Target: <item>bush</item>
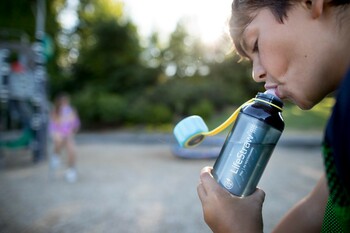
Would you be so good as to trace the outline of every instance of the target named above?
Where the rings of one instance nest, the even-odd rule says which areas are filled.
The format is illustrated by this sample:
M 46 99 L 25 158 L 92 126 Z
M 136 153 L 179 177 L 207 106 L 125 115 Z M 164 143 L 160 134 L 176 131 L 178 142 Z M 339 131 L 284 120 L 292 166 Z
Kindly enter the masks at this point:
M 146 114 L 147 110 L 147 106 L 150 104 L 144 99 L 138 99 L 138 100 L 130 104 L 126 110 L 126 121 L 129 123 L 142 123 L 143 121 L 143 116 Z
M 97 119 L 98 112 L 96 108 L 97 104 L 97 101 L 96 96 L 93 90 L 89 89 L 85 89 L 72 97 L 72 102 L 76 109 L 82 122 L 84 126 L 90 125 L 91 123 L 96 121 Z
M 132 104 L 131 105 L 128 109 L 127 114 L 127 118 L 129 123 L 134 123 L 138 124 L 141 123 L 152 124 L 167 123 L 171 122 L 172 118 L 172 113 L 170 109 L 166 106 L 162 104 L 155 104 L 145 98 L 140 98 Z
M 123 98 L 119 96 L 114 94 L 102 93 L 98 93 L 97 91 L 90 89 L 86 89 L 75 95 L 72 99 L 73 103 L 77 110 L 83 124 L 87 127 L 95 127 L 101 124 L 117 125 L 121 123 L 124 119 L 125 115 L 126 102 Z
M 172 119 L 172 113 L 168 107 L 164 105 L 160 104 L 155 104 L 157 105 L 150 106 L 150 113 L 148 117 L 146 118 L 146 122 L 153 124 L 166 123 L 170 123 Z
M 181 116 L 190 114 L 195 106 L 203 104 L 202 102 L 205 98 L 207 103 L 209 102 L 213 110 L 222 108 L 228 104 L 228 98 L 224 94 L 224 86 L 222 82 L 218 82 L 207 77 L 193 77 L 189 78 L 177 79 L 169 80 L 164 83 L 157 86 L 149 95 L 150 101 L 160 103 L 166 106 L 176 115 Z
M 110 124 L 114 124 L 116 125 L 121 123 L 124 117 L 126 106 L 126 104 L 123 98 L 117 95 L 110 94 L 106 94 L 104 93 L 99 96 L 97 100 L 97 115 L 99 120 L 104 123 Z
M 213 115 L 214 111 L 214 107 L 212 103 L 208 100 L 204 99 L 206 100 L 201 100 L 198 104 L 194 105 L 189 111 L 190 115 L 198 115 L 202 117 L 207 119 L 211 117 Z

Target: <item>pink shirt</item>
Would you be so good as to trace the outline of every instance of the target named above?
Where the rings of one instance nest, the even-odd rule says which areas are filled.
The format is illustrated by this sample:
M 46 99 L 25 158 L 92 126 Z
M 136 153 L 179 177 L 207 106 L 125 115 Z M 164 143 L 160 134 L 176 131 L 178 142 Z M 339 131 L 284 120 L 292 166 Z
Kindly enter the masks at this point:
M 59 113 L 59 115 L 58 120 L 50 119 L 50 124 L 49 128 L 51 136 L 52 135 L 59 135 L 65 137 L 72 135 L 80 126 L 80 121 L 77 115 L 73 109 L 68 105 L 62 107 Z

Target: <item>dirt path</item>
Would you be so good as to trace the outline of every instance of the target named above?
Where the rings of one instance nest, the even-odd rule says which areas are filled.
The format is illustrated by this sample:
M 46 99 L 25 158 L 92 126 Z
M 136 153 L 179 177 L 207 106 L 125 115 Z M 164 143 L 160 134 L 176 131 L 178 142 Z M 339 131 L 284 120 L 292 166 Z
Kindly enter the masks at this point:
M 66 183 L 63 178 L 63 168 L 57 171 L 51 179 L 48 166 L 46 162 L 33 166 L 29 155 L 22 151 L 14 152 L 6 152 L 4 160 L 6 164 L 0 172 L 0 232 L 29 233 L 93 232 L 148 233 L 199 233 L 211 232 L 202 220 L 202 212 L 196 189 L 200 169 L 207 165 L 213 165 L 214 160 L 185 160 L 174 157 L 171 153 L 169 144 L 149 144 L 102 143 L 98 140 L 82 141 L 78 144 L 79 164 L 78 168 L 79 176 L 78 182 L 74 184 Z M 296 149 L 298 148 L 281 146 L 276 149 L 260 184 L 267 194 L 264 208 L 265 232 L 269 232 L 272 227 L 291 205 L 310 190 L 321 174 L 323 168 L 319 148 L 315 147 Z

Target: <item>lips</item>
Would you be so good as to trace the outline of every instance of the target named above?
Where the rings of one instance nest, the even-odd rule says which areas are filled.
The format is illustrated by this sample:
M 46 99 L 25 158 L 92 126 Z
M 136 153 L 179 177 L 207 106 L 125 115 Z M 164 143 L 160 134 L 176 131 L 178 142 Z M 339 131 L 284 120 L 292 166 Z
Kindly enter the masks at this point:
M 265 85 L 266 92 L 269 93 L 270 93 L 280 98 L 281 100 L 282 98 L 282 97 L 278 89 L 278 86 L 274 85 Z
M 278 85 L 265 84 L 265 86 L 264 86 L 266 90 L 267 91 L 272 92 L 276 92 L 277 86 Z
M 264 92 L 270 94 L 277 96 L 276 93 L 276 89 L 271 88 L 269 89 L 268 89 Z
M 280 93 L 277 87 L 275 90 L 275 92 L 276 96 L 280 98 L 280 99 L 284 99 L 284 98 Z

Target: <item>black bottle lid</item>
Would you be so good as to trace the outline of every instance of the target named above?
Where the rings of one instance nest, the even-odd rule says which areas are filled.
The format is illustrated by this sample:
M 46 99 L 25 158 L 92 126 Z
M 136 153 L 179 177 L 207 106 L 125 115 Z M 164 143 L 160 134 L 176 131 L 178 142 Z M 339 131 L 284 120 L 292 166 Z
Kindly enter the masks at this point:
M 267 92 L 264 93 L 260 92 L 256 95 L 256 99 L 257 99 L 263 100 L 261 102 L 267 101 L 265 102 L 267 102 L 275 105 L 279 107 L 281 111 L 282 107 L 283 109 L 283 104 L 282 100 L 275 95 L 271 93 Z

